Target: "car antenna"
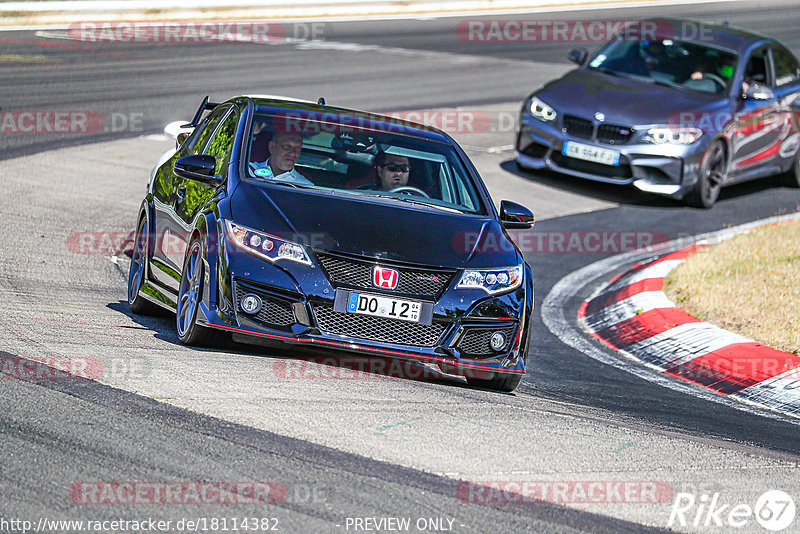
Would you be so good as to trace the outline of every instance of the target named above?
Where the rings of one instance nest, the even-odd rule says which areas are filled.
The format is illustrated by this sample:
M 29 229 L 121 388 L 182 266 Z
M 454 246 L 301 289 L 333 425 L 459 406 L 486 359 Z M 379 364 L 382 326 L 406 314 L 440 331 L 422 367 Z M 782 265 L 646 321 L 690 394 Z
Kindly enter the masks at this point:
M 316 104 L 324 106 L 326 104 L 325 99 L 324 97 L 319 97 L 319 98 Z

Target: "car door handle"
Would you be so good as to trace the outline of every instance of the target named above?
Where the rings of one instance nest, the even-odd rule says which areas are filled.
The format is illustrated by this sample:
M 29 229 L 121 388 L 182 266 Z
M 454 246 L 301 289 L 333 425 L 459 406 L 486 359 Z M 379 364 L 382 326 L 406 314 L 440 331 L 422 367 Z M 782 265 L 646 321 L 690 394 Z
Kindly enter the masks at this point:
M 183 185 L 178 188 L 177 193 L 177 202 L 181 204 L 184 200 L 186 196 L 186 186 Z

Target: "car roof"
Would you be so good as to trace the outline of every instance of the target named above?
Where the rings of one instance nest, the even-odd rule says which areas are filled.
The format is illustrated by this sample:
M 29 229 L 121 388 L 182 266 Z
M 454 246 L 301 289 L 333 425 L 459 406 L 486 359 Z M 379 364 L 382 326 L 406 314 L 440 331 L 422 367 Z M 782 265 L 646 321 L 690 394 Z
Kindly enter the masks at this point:
M 401 117 L 393 117 L 377 113 L 327 105 L 304 100 L 272 95 L 244 95 L 230 100 L 238 100 L 242 98 L 250 99 L 257 107 L 270 108 L 278 112 L 285 110 L 291 110 L 300 112 L 309 117 L 329 122 L 333 119 L 344 125 L 350 125 L 369 130 L 382 131 L 389 131 L 396 134 L 416 137 L 436 142 L 449 144 L 453 142 L 449 136 L 437 128 L 413 122 Z
M 642 22 L 655 22 L 657 28 L 655 35 L 661 37 L 680 36 L 682 41 L 703 45 L 708 45 L 726 49 L 742 55 L 754 45 L 764 42 L 775 42 L 774 40 L 764 35 L 730 26 L 725 23 L 719 24 L 689 19 L 660 17 L 648 19 Z M 673 34 L 669 35 L 671 30 Z

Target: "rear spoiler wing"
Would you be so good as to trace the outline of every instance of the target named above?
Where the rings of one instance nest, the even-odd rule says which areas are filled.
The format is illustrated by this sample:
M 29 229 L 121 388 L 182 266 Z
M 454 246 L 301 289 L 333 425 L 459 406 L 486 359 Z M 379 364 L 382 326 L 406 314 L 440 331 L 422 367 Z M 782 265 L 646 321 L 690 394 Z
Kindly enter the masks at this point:
M 206 96 L 197 110 L 191 122 L 187 124 L 181 125 L 180 128 L 195 128 L 199 123 L 203 114 L 207 110 L 212 110 L 220 104 L 218 103 L 209 102 L 209 96 Z

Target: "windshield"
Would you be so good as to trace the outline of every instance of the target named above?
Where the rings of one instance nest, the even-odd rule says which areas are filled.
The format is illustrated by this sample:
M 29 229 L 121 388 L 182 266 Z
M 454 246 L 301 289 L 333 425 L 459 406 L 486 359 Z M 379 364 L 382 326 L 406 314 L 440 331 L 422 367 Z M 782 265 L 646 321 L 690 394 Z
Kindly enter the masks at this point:
M 735 54 L 699 44 L 670 39 L 613 39 L 598 51 L 589 63 L 589 68 L 598 70 L 614 75 L 636 77 L 690 90 L 708 93 L 724 93 L 728 91 L 735 71 L 738 58 Z
M 252 181 L 331 191 L 370 198 L 420 204 L 444 210 L 481 214 L 486 214 L 474 182 L 452 145 L 403 135 L 398 124 L 363 120 L 352 117 L 293 110 L 280 111 L 258 108 L 252 122 L 247 177 Z

